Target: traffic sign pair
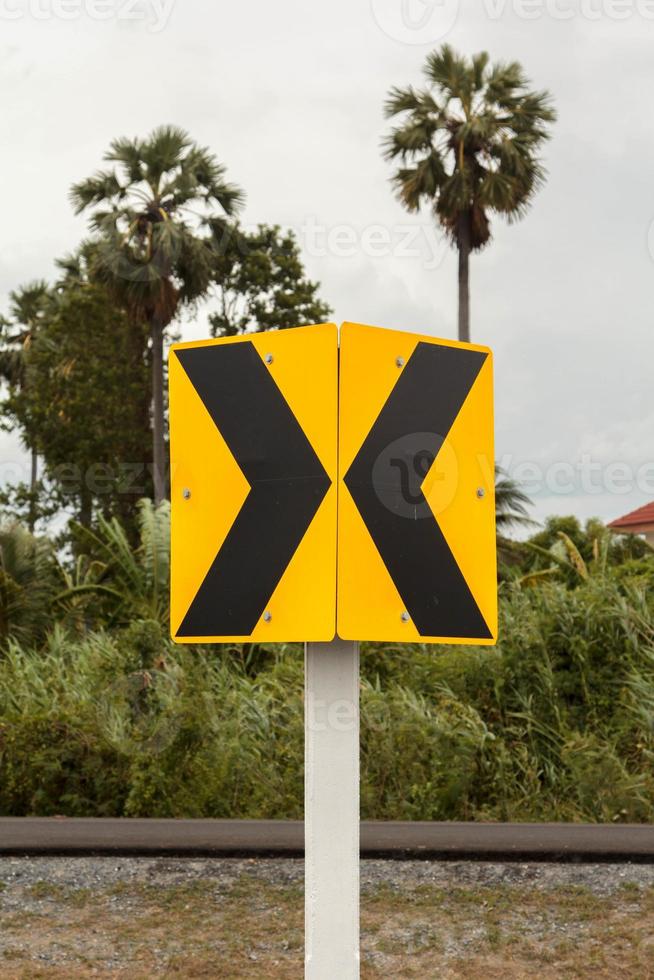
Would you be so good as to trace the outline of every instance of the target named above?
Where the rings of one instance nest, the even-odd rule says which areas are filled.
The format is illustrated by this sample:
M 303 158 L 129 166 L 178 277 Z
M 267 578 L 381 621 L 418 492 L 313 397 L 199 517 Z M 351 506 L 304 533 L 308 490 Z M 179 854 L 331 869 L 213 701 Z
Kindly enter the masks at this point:
M 169 358 L 172 516 L 171 631 L 176 642 L 331 640 L 335 635 L 352 640 L 494 643 L 497 632 L 492 393 L 492 355 L 487 348 L 346 322 L 339 331 L 333 323 L 173 346 Z

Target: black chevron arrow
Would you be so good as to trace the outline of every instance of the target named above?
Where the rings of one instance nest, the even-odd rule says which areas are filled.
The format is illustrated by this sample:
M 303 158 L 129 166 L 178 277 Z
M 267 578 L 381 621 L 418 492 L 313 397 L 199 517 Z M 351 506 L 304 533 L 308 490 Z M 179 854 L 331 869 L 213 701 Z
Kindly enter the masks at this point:
M 190 606 L 177 633 L 178 637 L 205 636 L 243 636 L 250 635 L 332 483 L 269 371 L 250 340 L 238 343 L 183 349 L 174 352 L 249 483 L 249 493 Z M 216 508 L 221 506 L 221 487 L 215 486 Z
M 487 356 L 481 352 L 420 342 L 413 352 L 344 479 L 371 536 L 413 622 L 421 635 L 469 638 L 490 638 L 491 634 L 421 489 L 427 471 L 436 457 Z

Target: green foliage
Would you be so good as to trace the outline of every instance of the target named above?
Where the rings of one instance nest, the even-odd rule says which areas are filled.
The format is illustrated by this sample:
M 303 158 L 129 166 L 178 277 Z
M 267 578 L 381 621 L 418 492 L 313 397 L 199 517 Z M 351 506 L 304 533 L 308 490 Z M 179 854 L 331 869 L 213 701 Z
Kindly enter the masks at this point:
M 214 267 L 214 277 L 221 309 L 210 317 L 212 336 L 230 336 L 248 331 L 286 328 L 325 321 L 331 312 L 330 308 L 317 297 L 318 284 L 306 278 L 297 242 L 292 231 L 282 232 L 279 226 L 260 225 L 256 231 L 248 233 L 237 227 L 228 227 L 222 235 Z
M 501 638 L 497 649 L 489 651 L 455 648 L 438 653 L 425 649 L 391 654 L 393 669 L 383 664 L 386 680 L 377 680 L 378 689 L 391 691 L 401 681 L 406 690 L 421 691 L 430 711 L 421 723 L 410 725 L 407 738 L 393 732 L 403 772 L 419 754 L 421 778 L 411 780 L 422 792 L 431 778 L 430 804 L 413 808 L 411 795 L 394 795 L 385 806 L 374 806 L 372 813 L 388 816 L 398 804 L 405 816 L 431 818 L 542 820 L 650 820 L 654 815 L 654 780 L 650 766 L 654 737 L 652 722 L 654 610 L 646 592 L 635 585 L 624 586 L 610 578 L 586 580 L 574 591 L 554 582 L 537 589 L 504 588 L 501 606 Z M 366 672 L 387 655 L 377 647 L 364 655 Z M 404 718 L 414 719 L 418 705 L 412 704 Z M 431 722 L 432 730 L 421 752 L 421 740 Z M 387 778 L 397 778 L 399 761 Z
M 11 639 L 18 640 L 29 645 L 42 641 L 52 621 L 51 600 L 58 583 L 57 567 L 52 544 L 46 538 L 35 537 L 18 523 L 0 528 L 0 648 Z
M 72 621 L 89 626 L 127 624 L 134 620 L 151 619 L 165 626 L 168 618 L 170 546 L 170 505 L 167 500 L 156 506 L 145 497 L 139 503 L 137 524 L 139 543 L 133 547 L 123 527 L 116 518 L 107 519 L 100 515 L 95 531 L 79 526 L 76 542 L 78 558 L 73 570 L 62 568 L 65 586 L 55 598 L 64 615 Z
M 0 813 L 56 813 L 118 815 L 202 816 L 205 812 L 226 817 L 247 807 L 256 816 L 296 814 L 302 788 L 302 740 L 301 659 L 298 654 L 283 658 L 255 684 L 232 666 L 229 655 L 206 650 L 174 649 L 155 622 L 133 623 L 129 629 L 112 637 L 99 632 L 72 646 L 58 630 L 51 636 L 45 655 L 10 647 L 0 666 Z
M 495 212 L 513 221 L 524 215 L 544 178 L 544 169 L 538 155 L 542 143 L 549 137 L 549 125 L 556 117 L 548 92 L 530 92 L 528 79 L 518 62 L 491 64 L 488 53 L 481 52 L 469 58 L 456 53 L 447 43 L 427 57 L 423 71 L 428 85 L 424 90 L 392 88 L 386 104 L 387 117 L 400 117 L 400 124 L 392 129 L 385 143 L 387 158 L 401 164 L 392 179 L 399 198 L 409 211 L 418 211 L 422 204 L 429 206 L 452 241 L 460 247 L 463 237 L 473 251 L 483 248 L 491 238 L 489 213 Z
M 458 698 L 442 680 L 433 691 L 417 691 L 396 681 L 384 688 L 366 681 L 362 690 L 362 767 L 365 775 L 362 788 L 362 813 L 372 818 L 393 819 L 472 819 L 474 815 L 473 797 L 479 776 L 479 764 L 484 755 L 486 742 L 493 738 L 477 709 Z
M 642 539 L 634 535 L 615 535 L 596 518 L 589 519 L 583 528 L 575 516 L 552 516 L 546 520 L 543 530 L 513 548 L 514 569 L 520 564 L 521 582 L 525 585 L 532 585 L 551 577 L 563 579 L 572 588 L 590 576 L 604 576 L 610 568 L 613 574 L 622 579 L 639 578 L 643 581 L 654 581 L 654 550 Z
M 555 580 L 527 590 L 516 583 L 502 586 L 500 643 L 494 648 L 363 645 L 361 691 L 362 815 L 369 819 L 654 820 L 654 605 L 649 592 L 631 578 L 623 580 L 609 568 L 605 576 L 590 575 L 573 589 Z M 104 584 L 125 598 L 114 606 L 116 627 L 111 631 L 80 628 L 70 610 L 46 638 L 5 642 L 0 663 L 0 813 L 95 815 L 282 818 L 301 817 L 303 772 L 303 665 L 300 647 L 176 647 L 166 636 L 156 598 L 163 575 L 156 513 L 143 514 L 143 543 L 132 561 L 114 526 L 106 524 L 93 548 L 106 557 Z M 85 622 L 93 589 L 80 592 Z
M 537 523 L 528 516 L 528 507 L 532 506 L 532 502 L 528 495 L 522 490 L 518 482 L 509 476 L 499 465 L 495 463 L 495 510 L 499 574 L 501 579 L 507 577 L 511 568 L 519 564 L 519 554 L 514 541 L 506 536 L 508 531 L 517 528 L 533 527 Z
M 131 542 L 136 541 L 136 502 L 146 494 L 163 501 L 167 494 L 165 346 L 170 326 L 182 310 L 192 314 L 213 289 L 222 304 L 211 325 L 214 335 L 293 326 L 325 319 L 331 311 L 318 296 L 318 284 L 307 278 L 294 234 L 263 224 L 249 234 L 238 227 L 236 217 L 244 201 L 242 190 L 227 180 L 226 169 L 208 148 L 197 145 L 183 129 L 165 124 L 143 138 L 113 139 L 105 156 L 106 167 L 72 186 L 70 197 L 76 214 L 88 215 L 89 234 L 72 253 L 56 261 L 61 275 L 54 286 L 36 280 L 10 293 L 8 316 L 0 316 L 0 381 L 5 396 L 0 402 L 0 428 L 17 429 L 32 456 L 31 477 L 0 492 L 0 511 L 4 518 L 24 519 L 31 532 L 62 511 L 89 528 L 98 516 L 119 518 Z
M 167 636 L 169 557 L 169 505 L 143 500 L 139 506 L 138 544 L 132 545 L 117 519 L 100 517 L 94 530 L 78 528 L 75 560 L 61 563 L 50 543 L 13 524 L 0 532 L 0 813 L 66 813 L 79 815 L 297 817 L 301 815 L 303 756 L 303 665 L 299 647 L 256 646 L 175 647 Z M 557 555 L 556 573 L 530 583 L 520 579 L 502 584 L 500 640 L 496 648 L 363 645 L 361 690 L 362 814 L 377 819 L 654 820 L 654 564 L 645 557 L 616 565 L 610 555 L 614 541 L 593 521 L 590 551 L 579 526 L 561 519 L 546 524 Z M 544 536 L 537 555 L 553 556 Z
M 146 358 L 147 334 L 135 328 L 121 309 L 112 303 L 105 289 L 85 283 L 67 285 L 62 288 L 24 356 L 24 384 L 11 387 L 6 406 L 23 430 L 31 432 L 45 465 L 45 475 L 60 503 L 85 523 L 90 523 L 93 510 L 119 515 L 128 524 L 137 502 L 152 486 L 147 464 L 151 459 L 149 424 L 150 384 Z
M 150 332 L 149 354 L 152 373 L 152 465 L 155 502 L 160 502 L 166 495 L 164 345 L 164 333 L 181 308 L 194 305 L 207 294 L 211 281 L 216 230 L 238 211 L 244 195 L 225 179 L 225 168 L 208 149 L 196 145 L 182 128 L 161 125 L 145 139 L 115 139 L 104 158 L 114 169 L 103 170 L 73 186 L 70 194 L 76 213 L 88 211 L 93 238 L 84 246 L 92 281 L 103 284 L 129 316 L 137 331 L 147 327 Z
M 26 395 L 32 383 L 28 376 L 27 368 L 32 346 L 38 338 L 52 308 L 53 298 L 46 283 L 38 279 L 10 293 L 10 319 L 0 317 L 0 378 L 8 391 L 8 396 L 0 402 L 0 426 L 10 430 L 19 422 L 23 443 L 30 450 L 31 458 L 30 484 L 23 489 L 24 500 L 27 504 L 26 517 L 29 530 L 33 532 L 43 509 L 39 507 L 38 465 L 39 439 L 31 418 L 17 419 L 14 400 L 16 394 Z
M 32 344 L 37 337 L 51 309 L 52 297 L 46 282 L 40 280 L 29 283 L 9 294 L 9 319 L 0 319 L 0 377 L 8 386 L 10 391 L 19 390 L 26 384 L 26 361 Z M 11 419 L 11 409 L 3 402 L 1 411 Z M 26 443 L 31 449 L 36 440 L 26 433 Z
M 505 532 L 517 527 L 526 527 L 533 526 L 535 522 L 528 517 L 528 507 L 532 506 L 532 502 L 528 495 L 522 490 L 518 482 L 509 476 L 497 463 L 495 469 L 495 498 L 496 524 L 498 535 L 503 536 Z
M 76 213 L 88 211 L 94 238 L 89 254 L 91 274 L 107 285 L 124 307 L 130 310 L 133 320 L 151 324 L 154 317 L 161 329 L 172 321 L 179 305 L 192 303 L 206 293 L 210 283 L 213 237 L 205 230 L 209 222 L 235 213 L 243 201 L 242 191 L 225 179 L 225 168 L 208 149 L 198 146 L 183 129 L 171 126 L 160 126 L 144 139 L 119 138 L 112 142 L 104 158 L 112 169 L 102 170 L 72 187 L 71 198 Z
M 32 531 L 46 532 L 53 519 L 59 515 L 62 505 L 62 495 L 57 483 L 48 479 L 40 478 L 31 485 L 23 481 L 15 484 L 5 484 L 0 490 L 0 510 L 3 524 L 20 524 Z
M 449 44 L 444 44 L 428 56 L 424 65 L 425 89 L 392 87 L 385 106 L 386 117 L 399 120 L 384 140 L 385 157 L 398 166 L 391 179 L 398 198 L 409 212 L 418 212 L 422 206 L 428 207 L 447 237 L 458 250 L 459 302 L 459 340 L 470 341 L 469 255 L 484 248 L 491 239 L 491 214 L 499 214 L 511 222 L 524 216 L 546 175 L 539 153 L 556 115 L 548 92 L 529 91 L 529 82 L 519 62 L 491 63 L 487 52 L 480 52 L 469 58 L 455 52 Z

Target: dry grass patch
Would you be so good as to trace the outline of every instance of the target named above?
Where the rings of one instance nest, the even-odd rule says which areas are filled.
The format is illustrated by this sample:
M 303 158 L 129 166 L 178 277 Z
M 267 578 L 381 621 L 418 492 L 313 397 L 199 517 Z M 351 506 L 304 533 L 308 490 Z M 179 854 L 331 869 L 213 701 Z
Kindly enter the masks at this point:
M 177 880 L 154 869 L 148 880 L 102 881 L 75 886 L 45 878 L 22 884 L 13 882 L 0 895 L 0 980 L 67 980 L 91 978 L 142 980 L 149 978 L 264 978 L 287 980 L 303 976 L 303 897 L 297 862 L 292 873 L 262 863 L 231 865 L 225 875 L 208 861 L 206 874 L 196 868 L 184 881 L 185 865 L 176 865 Z M 382 870 L 384 878 L 367 881 L 362 898 L 362 977 L 366 980 L 439 977 L 466 980 L 506 980 L 578 978 L 654 980 L 654 886 L 630 880 L 606 890 L 553 879 L 536 883 L 489 882 L 487 870 L 479 870 L 480 882 L 452 880 L 451 884 L 420 882 L 389 862 Z M 599 875 L 614 876 L 615 870 L 609 867 Z

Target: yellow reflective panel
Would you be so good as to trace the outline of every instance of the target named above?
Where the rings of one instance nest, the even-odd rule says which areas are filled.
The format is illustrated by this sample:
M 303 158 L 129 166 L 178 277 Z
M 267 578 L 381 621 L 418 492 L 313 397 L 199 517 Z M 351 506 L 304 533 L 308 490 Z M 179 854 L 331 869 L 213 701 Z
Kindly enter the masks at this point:
M 338 634 L 346 639 L 494 644 L 497 635 L 493 443 L 492 356 L 487 348 L 355 324 L 343 324 L 340 343 L 339 422 Z
M 493 412 L 493 378 L 492 355 L 489 354 L 451 429 L 447 439 L 432 468 L 436 470 L 442 457 L 447 453 L 446 475 L 449 468 L 456 474 L 452 495 L 448 500 L 438 501 L 438 491 L 428 485 L 431 473 L 427 474 L 423 490 L 468 585 L 495 640 L 497 636 L 497 594 Z
M 173 347 L 169 359 L 170 438 L 171 468 L 171 630 L 174 637 L 184 616 L 214 560 L 217 551 L 241 508 L 250 488 L 239 467 L 181 365 Z M 216 488 L 220 488 L 220 500 L 218 505 Z
M 338 340 L 335 324 L 322 325 L 173 346 L 170 356 L 171 476 L 172 520 L 171 539 L 171 632 L 177 642 L 330 640 L 335 634 L 335 572 L 336 568 Z

